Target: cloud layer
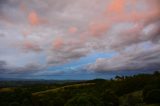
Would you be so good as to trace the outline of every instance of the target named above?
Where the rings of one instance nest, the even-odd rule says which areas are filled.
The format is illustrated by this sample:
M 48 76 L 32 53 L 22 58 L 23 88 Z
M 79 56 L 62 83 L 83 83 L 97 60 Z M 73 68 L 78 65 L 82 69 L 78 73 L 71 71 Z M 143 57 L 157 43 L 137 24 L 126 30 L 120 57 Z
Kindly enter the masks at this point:
M 105 72 L 112 71 L 133 70 L 140 71 L 146 69 L 151 69 L 158 70 L 160 67 L 160 21 L 160 0 L 85 0 L 67 0 L 63 1 L 57 0 L 32 0 L 28 1 L 24 0 L 1 0 L 0 3 L 0 67 L 0 73 L 6 74 L 10 77 L 13 73 L 21 75 L 25 73 L 32 75 L 41 75 L 46 73 L 57 74 L 57 73 L 61 74 L 66 73 L 62 70 L 54 70 L 51 71 L 47 69 L 51 67 L 62 66 L 70 62 L 73 62 L 94 53 L 104 53 L 116 52 L 118 55 L 108 58 L 99 58 L 91 63 L 87 64 L 78 70 L 82 69 L 88 72 Z M 70 73 L 73 70 L 69 70 Z

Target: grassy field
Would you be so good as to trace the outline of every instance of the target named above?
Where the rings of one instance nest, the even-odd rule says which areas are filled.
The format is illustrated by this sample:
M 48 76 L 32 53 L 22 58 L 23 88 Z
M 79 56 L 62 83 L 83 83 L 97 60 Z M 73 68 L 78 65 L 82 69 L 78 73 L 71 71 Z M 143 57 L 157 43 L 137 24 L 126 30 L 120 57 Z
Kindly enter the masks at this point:
M 2 88 L 1 87 L 0 92 L 14 92 L 14 88 Z
M 93 85 L 95 85 L 95 83 L 81 83 L 83 84 L 79 84 L 69 85 L 65 86 L 53 89 L 51 89 L 44 91 L 32 93 L 33 96 L 37 96 L 43 94 L 52 92 L 56 92 L 64 90 L 70 88 L 76 88 L 88 86 Z

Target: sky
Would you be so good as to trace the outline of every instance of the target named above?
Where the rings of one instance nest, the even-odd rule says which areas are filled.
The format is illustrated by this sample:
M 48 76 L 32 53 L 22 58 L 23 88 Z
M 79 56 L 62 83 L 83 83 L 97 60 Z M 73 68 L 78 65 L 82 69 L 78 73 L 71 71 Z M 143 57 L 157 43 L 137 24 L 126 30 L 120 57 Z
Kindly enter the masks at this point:
M 160 70 L 160 0 L 0 0 L 0 78 L 49 79 L 78 79 L 111 78 L 117 75 L 131 75 L 139 73 L 150 73 Z

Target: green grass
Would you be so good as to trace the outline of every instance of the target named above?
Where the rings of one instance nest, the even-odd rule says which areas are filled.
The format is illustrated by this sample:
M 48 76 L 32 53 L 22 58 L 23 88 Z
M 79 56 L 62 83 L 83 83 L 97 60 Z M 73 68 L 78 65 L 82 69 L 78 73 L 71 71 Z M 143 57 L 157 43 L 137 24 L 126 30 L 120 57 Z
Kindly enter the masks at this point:
M 142 95 L 142 91 L 140 90 L 141 91 L 137 91 L 130 93 L 127 94 L 122 96 L 119 98 L 120 102 L 120 106 L 130 105 L 128 103 L 128 101 L 131 101 L 131 100 L 137 103 L 140 104 L 141 104 L 143 105 L 136 105 L 139 106 L 145 106 L 142 104 L 143 102 Z M 131 99 L 131 98 L 132 98 L 133 99 Z M 129 100 L 129 99 L 130 99 L 130 100 Z
M 52 92 L 62 91 L 69 88 L 77 88 L 86 86 L 95 85 L 95 83 L 81 83 L 83 84 L 79 84 L 69 85 L 65 86 L 53 89 L 48 89 L 50 90 L 43 91 L 32 93 L 33 96 L 37 96 L 41 95 Z

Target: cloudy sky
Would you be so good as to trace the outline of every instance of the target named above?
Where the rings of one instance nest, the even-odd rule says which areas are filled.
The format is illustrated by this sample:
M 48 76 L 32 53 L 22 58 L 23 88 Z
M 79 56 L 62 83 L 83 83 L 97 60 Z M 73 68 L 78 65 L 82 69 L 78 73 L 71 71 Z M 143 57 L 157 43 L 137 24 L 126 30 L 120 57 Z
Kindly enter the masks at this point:
M 0 78 L 22 78 L 45 79 L 81 79 L 104 78 L 110 78 L 114 76 L 123 74 L 128 75 L 145 72 L 152 72 L 160 69 L 160 0 L 0 0 Z

